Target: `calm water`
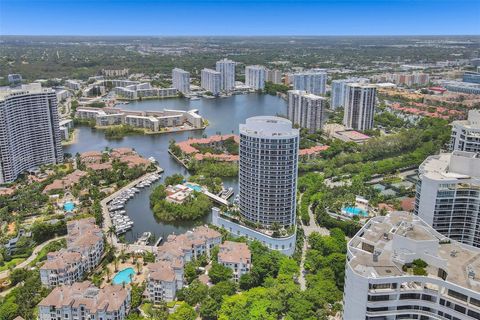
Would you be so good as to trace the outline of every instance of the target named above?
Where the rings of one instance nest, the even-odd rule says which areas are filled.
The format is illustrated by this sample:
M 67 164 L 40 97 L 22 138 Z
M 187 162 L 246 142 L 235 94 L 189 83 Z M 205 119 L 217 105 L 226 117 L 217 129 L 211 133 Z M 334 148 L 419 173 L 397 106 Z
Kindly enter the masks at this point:
M 204 130 L 154 135 L 128 136 L 120 140 L 107 140 L 102 132 L 86 127 L 79 127 L 77 133 L 77 142 L 69 146 L 64 147 L 64 151 L 72 154 L 95 150 L 102 150 L 106 147 L 132 147 L 141 155 L 147 158 L 153 156 L 165 171 L 163 176 L 167 176 L 177 173 L 188 175 L 187 170 L 170 157 L 167 151 L 170 140 L 182 141 L 192 137 L 200 137 L 204 134 L 209 135 L 238 133 L 239 124 L 244 123 L 245 119 L 253 116 L 286 114 L 286 102 L 278 97 L 267 95 L 247 94 L 249 95 L 236 95 L 228 98 L 204 99 L 193 101 L 185 99 L 170 99 L 139 101 L 120 106 L 122 109 L 152 111 L 167 109 L 178 109 L 185 110 L 198 109 L 200 115 L 209 121 L 209 126 Z M 134 222 L 134 228 L 126 234 L 127 241 L 134 241 L 145 231 L 153 232 L 158 239 L 159 235 L 164 238 L 173 233 L 182 233 L 196 225 L 211 221 L 211 216 L 205 216 L 202 221 L 192 222 L 183 222 L 176 224 L 168 224 L 156 222 L 149 207 L 149 196 L 154 186 L 143 190 L 127 203 L 126 210 Z M 237 191 L 237 178 L 228 178 L 223 180 L 226 187 L 232 187 Z

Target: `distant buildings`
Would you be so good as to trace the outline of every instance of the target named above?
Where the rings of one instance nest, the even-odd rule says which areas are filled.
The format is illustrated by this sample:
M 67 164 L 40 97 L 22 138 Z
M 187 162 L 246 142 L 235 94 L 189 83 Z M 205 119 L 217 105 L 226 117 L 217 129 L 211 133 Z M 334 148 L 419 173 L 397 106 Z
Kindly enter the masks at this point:
M 214 95 L 219 95 L 222 89 L 222 77 L 220 72 L 210 69 L 204 68 L 206 69 L 202 69 L 201 74 L 201 87 Z
M 216 62 L 216 71 L 220 73 L 221 77 L 221 90 L 224 91 L 228 92 L 233 90 L 235 86 L 235 69 L 236 63 L 233 61 L 225 58 L 221 60 Z
M 344 116 L 343 122 L 344 126 L 350 129 L 358 130 L 362 131 L 372 129 L 373 127 L 375 107 L 376 93 L 376 88 L 371 85 L 366 85 L 354 83 L 349 83 L 346 87 L 346 94 Z
M 343 320 L 365 319 L 466 319 L 480 319 L 480 251 L 453 241 L 441 235 L 416 216 L 405 212 L 393 212 L 386 216 L 373 217 L 348 243 L 343 306 Z
M 455 121 L 452 123 L 452 127 L 451 144 L 450 149 L 453 151 L 457 151 L 480 152 L 480 110 L 469 110 L 468 115 L 468 119 L 461 121 Z
M 470 94 L 480 94 L 480 83 L 474 83 L 455 81 L 446 81 L 442 83 L 443 87 L 449 91 Z
M 417 72 L 412 73 L 390 73 L 372 76 L 372 80 L 379 82 L 392 82 L 398 85 L 405 86 L 421 85 L 425 85 L 430 82 L 430 78 L 428 74 Z
M 63 162 L 63 152 L 61 144 L 61 138 L 58 115 L 56 93 L 50 89 L 42 89 L 40 84 L 31 84 L 15 89 L 0 90 L 0 184 L 12 182 L 24 171 L 38 167 L 45 164 L 55 164 Z
M 266 72 L 266 81 L 271 82 L 275 84 L 282 84 L 282 72 L 278 70 L 271 70 L 267 69 Z
M 251 88 L 257 90 L 263 90 L 265 86 L 265 82 L 266 74 L 265 67 L 256 65 L 251 65 L 253 66 L 246 66 L 245 71 L 245 85 L 246 85 Z
M 293 84 L 294 90 L 303 90 L 316 95 L 324 95 L 326 92 L 327 73 L 322 70 L 314 70 L 316 69 L 305 72 L 299 73 L 295 73 L 293 76 Z
M 66 87 L 72 90 L 76 91 L 81 89 L 81 83 L 75 80 L 66 80 L 65 83 L 65 87 Z
M 455 151 L 451 153 L 445 153 L 428 157 L 419 167 L 419 180 L 416 191 L 415 213 L 440 233 L 454 240 L 473 246 L 480 247 L 480 195 L 480 154 L 471 152 Z
M 343 108 L 345 106 L 345 102 L 347 90 L 346 89 L 348 83 L 360 83 L 364 84 L 369 82 L 369 78 L 350 78 L 348 79 L 332 80 L 331 89 L 331 102 L 330 107 L 334 110 L 341 107 Z
M 129 72 L 129 69 L 127 68 L 123 68 L 125 69 L 104 69 L 102 70 L 102 74 L 106 77 L 124 77 L 128 76 Z
M 463 82 L 473 83 L 480 84 L 480 73 L 478 72 L 465 72 L 463 76 Z
M 326 98 L 322 97 L 299 90 L 289 90 L 288 93 L 287 115 L 289 120 L 294 124 L 298 125 L 303 128 L 307 128 L 310 134 L 322 129 L 323 122 L 324 122 L 326 106 L 327 103 Z
M 229 268 L 233 271 L 233 275 L 234 281 L 238 282 L 242 275 L 248 273 L 251 269 L 251 254 L 250 250 L 247 245 L 248 244 L 230 241 L 226 241 L 219 246 L 218 263 L 224 266 Z
M 46 262 L 40 269 L 40 277 L 42 284 L 48 287 L 53 287 L 61 285 L 70 285 L 83 278 L 86 273 L 91 271 L 100 263 L 104 248 L 103 237 L 103 233 L 101 229 L 95 225 L 95 221 L 92 217 L 86 219 L 69 221 L 67 224 L 67 248 L 56 252 L 48 253 Z
M 190 126 L 181 129 L 188 130 L 203 128 L 204 124 L 203 119 L 198 113 L 198 110 L 188 110 L 190 111 L 165 109 L 162 111 L 131 111 L 114 108 L 103 108 L 103 109 L 83 107 L 76 110 L 76 118 L 86 120 L 95 120 L 97 126 L 103 126 L 127 124 L 134 127 L 147 129 L 156 132 L 160 131 L 165 128 L 174 128 L 182 126 Z
M 172 78 L 173 88 L 177 89 L 180 92 L 185 94 L 190 92 L 190 73 L 184 70 L 178 68 L 174 68 L 172 71 Z
M 130 309 L 130 291 L 120 285 L 107 285 L 100 289 L 91 284 L 88 280 L 84 282 L 77 282 L 71 285 L 65 285 L 56 288 L 45 298 L 38 304 L 38 320 L 56 320 L 60 319 L 65 320 L 90 319 L 107 320 L 125 320 Z
M 22 82 L 22 78 L 21 74 L 8 74 L 7 79 L 10 84 L 18 84 Z
M 156 88 L 152 87 L 150 83 L 135 83 L 137 84 L 132 84 L 125 87 L 120 86 L 114 87 L 114 92 L 121 98 L 131 100 L 135 100 L 141 98 L 161 98 L 174 97 L 178 95 L 178 92 L 176 88 Z

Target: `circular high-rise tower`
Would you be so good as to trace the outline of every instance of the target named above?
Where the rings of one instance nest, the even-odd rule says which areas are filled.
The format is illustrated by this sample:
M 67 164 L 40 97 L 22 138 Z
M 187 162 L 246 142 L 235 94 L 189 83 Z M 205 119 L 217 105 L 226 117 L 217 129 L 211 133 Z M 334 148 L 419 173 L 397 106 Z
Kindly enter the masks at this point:
M 240 155 L 239 178 L 240 200 L 240 212 L 243 218 L 264 228 L 270 228 L 275 223 L 286 228 L 295 224 L 296 194 L 297 172 L 299 141 L 299 130 L 292 128 L 292 123 L 287 119 L 269 116 L 260 116 L 247 119 L 245 124 L 240 124 Z

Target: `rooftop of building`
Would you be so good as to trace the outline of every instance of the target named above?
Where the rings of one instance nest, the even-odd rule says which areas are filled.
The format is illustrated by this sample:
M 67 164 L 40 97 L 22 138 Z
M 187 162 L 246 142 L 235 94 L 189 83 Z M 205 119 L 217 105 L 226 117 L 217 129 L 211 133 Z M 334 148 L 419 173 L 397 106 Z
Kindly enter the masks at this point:
M 175 274 L 172 263 L 170 261 L 163 260 L 156 262 L 147 264 L 148 273 L 148 277 L 153 280 L 156 281 L 160 281 L 171 282 L 175 281 Z
M 299 130 L 292 127 L 292 122 L 288 119 L 272 116 L 257 116 L 246 119 L 246 124 L 240 124 L 240 132 L 244 134 L 275 138 L 283 137 L 295 137 L 299 135 Z
M 83 306 L 92 313 L 104 310 L 108 312 L 118 311 L 129 295 L 128 290 L 119 285 L 107 285 L 100 289 L 94 286 L 88 281 L 78 282 L 68 286 L 64 285 L 56 288 L 45 298 L 39 303 L 39 306 L 49 307 L 53 306 L 59 308 L 66 306 L 77 308 Z
M 242 243 L 229 241 L 225 241 L 224 243 L 219 246 L 218 261 L 222 263 L 250 263 L 251 259 L 251 254 L 250 250 L 246 244 Z
M 473 129 L 480 130 L 480 110 L 476 109 L 472 110 L 469 110 L 468 115 L 468 119 L 466 120 L 461 120 L 455 121 L 451 124 L 454 126 L 460 126 L 466 129 Z
M 40 83 L 29 83 L 31 84 L 18 85 L 20 86 L 12 87 L 0 87 L 0 101 L 2 101 L 12 96 L 13 96 L 38 93 L 47 92 L 45 93 L 51 92 L 55 92 L 50 88 L 42 88 Z
M 435 180 L 448 180 L 477 178 L 480 177 L 480 153 L 457 151 L 450 153 L 444 153 L 437 155 L 430 156 L 420 165 L 419 170 L 420 175 Z
M 479 292 L 480 288 L 480 249 L 464 245 L 446 238 L 437 232 L 417 216 L 410 213 L 397 211 L 384 216 L 372 218 L 349 243 L 349 251 L 353 256 L 348 263 L 356 273 L 368 278 L 413 276 L 410 270 L 404 271 L 403 266 L 410 264 L 416 259 L 423 259 L 428 265 L 425 270 L 429 278 L 441 279 L 468 289 Z

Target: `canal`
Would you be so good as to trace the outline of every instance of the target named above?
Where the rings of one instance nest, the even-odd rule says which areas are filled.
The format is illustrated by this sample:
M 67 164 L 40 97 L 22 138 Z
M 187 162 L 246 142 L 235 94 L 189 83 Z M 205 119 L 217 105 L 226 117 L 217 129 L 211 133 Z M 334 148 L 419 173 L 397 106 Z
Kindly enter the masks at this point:
M 72 154 L 95 150 L 102 150 L 106 147 L 114 148 L 121 147 L 132 147 L 141 155 L 147 158 L 154 157 L 165 171 L 163 176 L 168 176 L 177 173 L 188 175 L 187 170 L 168 155 L 168 145 L 171 140 L 182 141 L 192 137 L 200 137 L 204 134 L 209 135 L 238 133 L 239 124 L 244 122 L 246 118 L 262 115 L 269 115 L 286 114 L 286 102 L 277 96 L 254 94 L 236 95 L 224 98 L 208 99 L 203 98 L 199 100 L 191 101 L 187 99 L 168 99 L 139 101 L 119 106 L 123 109 L 141 111 L 157 111 L 165 109 L 176 109 L 185 110 L 198 109 L 200 115 L 209 121 L 209 126 L 204 130 L 169 133 L 153 135 L 143 135 L 127 136 L 120 140 L 107 140 L 102 131 L 84 127 L 77 128 L 76 139 L 75 143 L 64 147 L 64 152 Z M 126 212 L 134 222 L 134 228 L 126 234 L 127 241 L 134 242 L 143 231 L 151 231 L 157 238 L 161 235 L 164 239 L 170 234 L 178 234 L 186 231 L 196 225 L 203 224 L 210 221 L 211 217 L 207 216 L 198 221 L 187 221 L 176 223 L 163 223 L 156 221 L 149 206 L 149 196 L 155 185 L 144 189 L 126 204 Z M 224 187 L 232 187 L 237 191 L 237 178 L 224 178 Z

